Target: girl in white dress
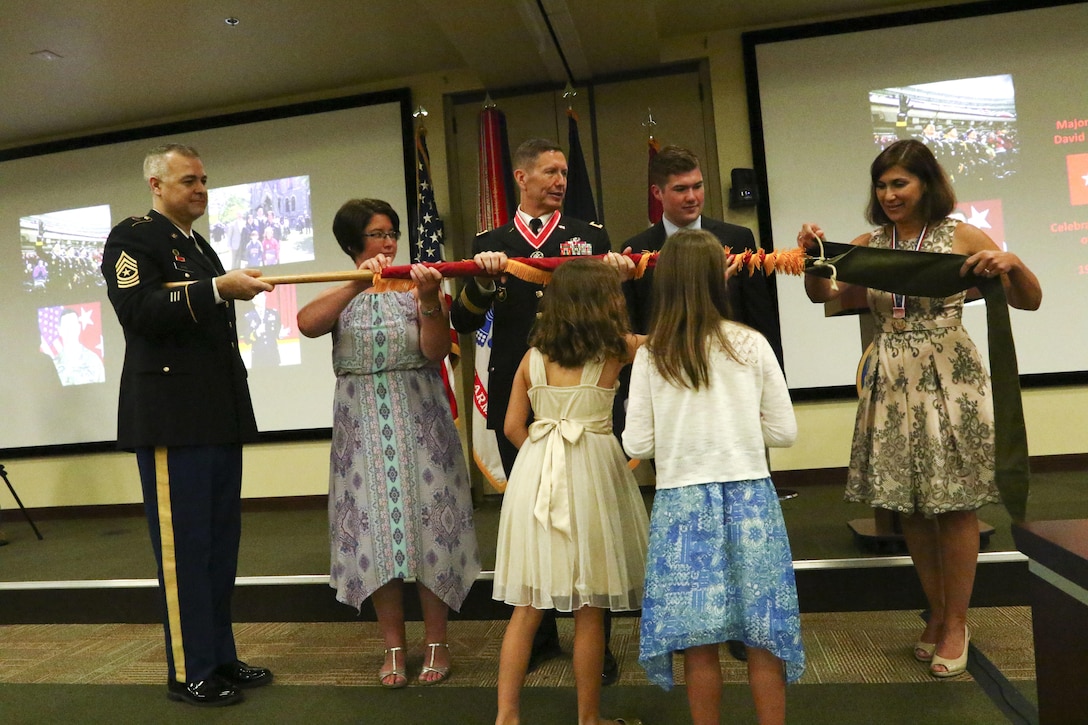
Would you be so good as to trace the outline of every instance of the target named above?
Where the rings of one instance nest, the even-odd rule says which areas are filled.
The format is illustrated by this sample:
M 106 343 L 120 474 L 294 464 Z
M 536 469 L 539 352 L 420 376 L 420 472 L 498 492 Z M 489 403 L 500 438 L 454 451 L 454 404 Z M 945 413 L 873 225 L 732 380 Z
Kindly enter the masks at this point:
M 526 673 L 532 639 L 545 608 L 574 613 L 574 662 L 580 725 L 598 725 L 604 646 L 603 611 L 636 611 L 641 605 L 648 526 L 646 509 L 619 443 L 612 433 L 612 407 L 621 368 L 630 362 L 642 338 L 631 334 L 618 272 L 598 260 L 573 260 L 559 266 L 543 298 L 538 319 L 514 381 L 503 432 L 520 449 L 504 497 L 500 518 L 493 597 L 516 607 L 504 637 L 500 657 L 497 724 L 518 723 L 520 692 Z

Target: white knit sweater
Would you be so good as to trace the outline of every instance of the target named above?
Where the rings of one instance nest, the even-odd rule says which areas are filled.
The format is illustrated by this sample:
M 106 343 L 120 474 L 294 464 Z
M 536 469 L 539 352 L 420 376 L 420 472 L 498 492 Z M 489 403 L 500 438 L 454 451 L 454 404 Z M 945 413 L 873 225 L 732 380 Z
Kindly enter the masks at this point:
M 769 477 L 765 447 L 790 447 L 797 436 L 796 421 L 784 377 L 770 345 L 760 333 L 734 322 L 723 322 L 729 340 L 742 362 L 735 361 L 718 346 L 711 352 L 710 385 L 697 390 L 675 386 L 659 376 L 648 348 L 639 348 L 633 364 L 625 428 L 622 437 L 624 450 L 635 459 L 656 459 L 656 487 L 660 489 L 714 482 L 729 482 Z

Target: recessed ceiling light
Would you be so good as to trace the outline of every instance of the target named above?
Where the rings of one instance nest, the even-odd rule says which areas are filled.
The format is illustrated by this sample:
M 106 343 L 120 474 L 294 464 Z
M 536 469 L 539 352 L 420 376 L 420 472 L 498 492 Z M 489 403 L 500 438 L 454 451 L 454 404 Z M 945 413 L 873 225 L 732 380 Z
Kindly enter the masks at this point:
M 240 24 L 239 18 L 232 16 L 225 18 L 224 22 L 229 26 L 234 27 Z
M 43 49 L 31 53 L 30 55 L 42 60 L 51 61 L 63 58 L 60 55 L 47 49 Z

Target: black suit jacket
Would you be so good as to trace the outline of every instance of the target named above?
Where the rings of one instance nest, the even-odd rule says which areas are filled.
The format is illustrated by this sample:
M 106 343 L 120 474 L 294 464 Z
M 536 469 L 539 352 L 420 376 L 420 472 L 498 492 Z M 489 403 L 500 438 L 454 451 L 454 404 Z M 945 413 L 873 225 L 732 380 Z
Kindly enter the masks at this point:
M 121 380 L 118 413 L 118 445 L 123 448 L 154 446 L 210 445 L 242 443 L 256 438 L 256 425 L 247 383 L 247 373 L 238 352 L 234 302 L 216 304 L 211 280 L 224 272 L 216 254 L 204 239 L 194 233 L 202 252 L 164 216 L 152 210 L 147 216 L 126 218 L 111 231 L 104 248 L 102 268 L 110 299 L 125 334 L 126 348 Z M 192 282 L 184 287 L 164 288 L 165 282 Z
M 766 337 L 781 365 L 783 358 L 777 300 L 773 278 L 758 271 L 750 276 L 745 271 L 732 277 L 729 282 L 730 302 L 734 319 L 756 329 Z M 635 332 L 644 334 L 648 331 L 652 305 L 651 293 L 653 271 L 651 267 L 641 279 L 630 281 L 627 291 L 632 328 Z M 702 229 L 715 235 L 724 247 L 728 247 L 735 253 L 746 249 L 757 250 L 751 229 L 702 216 L 701 221 Z M 632 252 L 659 251 L 667 240 L 663 222 L 659 222 L 625 242 L 624 248 L 630 245 Z
M 508 276 L 505 283 L 495 280 L 498 287 L 494 295 L 481 294 L 472 278 L 467 281 L 451 308 L 451 322 L 458 332 L 466 333 L 482 328 L 488 308 L 494 308 L 488 391 L 488 428 L 502 431 L 512 383 L 518 366 L 528 347 L 528 337 L 536 317 L 539 295 L 545 287 Z M 546 257 L 560 256 L 561 242 L 579 239 L 590 244 L 593 255 L 604 254 L 612 249 L 607 233 L 601 225 L 564 216 L 538 250 Z M 502 251 L 509 257 L 529 257 L 536 251 L 510 222 L 504 226 L 478 234 L 473 243 L 473 255 L 485 251 Z

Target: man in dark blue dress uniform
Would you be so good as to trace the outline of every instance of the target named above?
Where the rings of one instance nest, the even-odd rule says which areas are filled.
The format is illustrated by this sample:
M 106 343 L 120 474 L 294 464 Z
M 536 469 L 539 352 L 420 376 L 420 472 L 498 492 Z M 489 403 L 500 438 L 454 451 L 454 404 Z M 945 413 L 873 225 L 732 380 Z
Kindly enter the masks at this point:
M 514 176 L 519 188 L 519 205 L 513 220 L 503 226 L 477 234 L 473 246 L 474 259 L 486 271 L 491 272 L 505 264 L 506 258 L 602 255 L 612 251 L 608 235 L 602 225 L 565 216 L 560 211 L 565 197 L 568 167 L 562 149 L 548 139 L 531 139 L 522 143 L 513 155 Z M 469 279 L 451 307 L 451 324 L 460 333 L 472 332 L 483 326 L 488 310 L 493 309 L 493 332 L 488 385 L 488 428 L 494 430 L 505 473 L 509 476 L 519 450 L 504 435 L 503 428 L 512 385 L 518 366 L 528 349 L 528 339 L 544 287 L 509 276 L 496 281 L 486 277 Z M 548 610 L 536 634 L 528 667 L 530 673 L 543 662 L 561 653 L 554 610 Z M 606 612 L 605 623 L 606 646 L 603 673 L 603 684 L 613 684 L 618 677 L 618 664 L 607 643 L 610 632 L 610 615 Z M 616 267 L 628 280 L 634 270 L 629 258 L 610 255 L 606 262 Z
M 144 173 L 153 196 L 152 210 L 146 216 L 126 218 L 110 232 L 101 264 L 110 299 L 126 336 L 126 351 L 120 387 L 117 436 L 119 448 L 135 450 L 162 595 L 168 674 L 168 698 L 203 706 L 229 705 L 242 700 L 241 689 L 271 683 L 272 672 L 237 660 L 229 606 L 236 574 L 241 525 L 242 443 L 255 440 L 257 430 L 244 367 L 238 352 L 234 302 L 272 289 L 255 269 L 226 272 L 208 242 L 192 230 L 192 222 L 204 214 L 207 203 L 206 174 L 196 150 L 176 143 L 152 149 L 144 161 Z

